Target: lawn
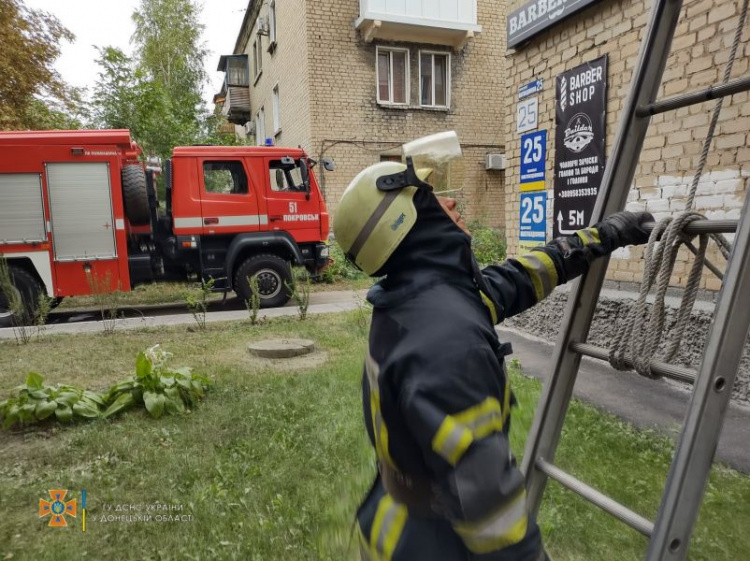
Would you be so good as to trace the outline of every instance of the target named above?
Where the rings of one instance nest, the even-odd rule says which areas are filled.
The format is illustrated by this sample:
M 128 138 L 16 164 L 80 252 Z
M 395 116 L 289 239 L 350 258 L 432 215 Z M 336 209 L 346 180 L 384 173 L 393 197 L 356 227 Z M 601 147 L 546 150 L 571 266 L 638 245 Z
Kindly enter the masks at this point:
M 197 283 L 173 283 L 165 282 L 140 285 L 129 292 L 120 292 L 112 301 L 115 306 L 122 308 L 167 304 L 184 303 L 186 293 L 192 292 L 197 294 Z M 372 285 L 372 279 L 365 277 L 349 279 L 337 278 L 333 283 L 319 282 L 313 282 L 310 286 L 311 292 L 320 292 L 365 289 Z M 99 308 L 95 296 L 66 297 L 57 309 L 61 311 L 72 310 L 87 310 Z M 224 293 L 217 293 L 210 296 L 211 301 L 219 301 L 224 297 Z M 229 293 L 230 298 L 235 293 Z
M 302 323 L 295 318 L 279 318 L 259 327 L 241 323 L 210 325 L 205 332 L 190 331 L 185 327 L 104 335 L 49 336 L 22 348 L 11 342 L 0 343 L 0 394 L 20 383 L 29 370 L 40 371 L 48 383 L 67 382 L 102 390 L 130 373 L 137 352 L 157 343 L 174 353 L 173 366 L 188 365 L 212 378 L 214 385 L 205 403 L 186 415 L 153 420 L 139 410 L 111 420 L 0 433 L 0 559 L 232 559 L 253 560 L 356 559 L 356 541 L 351 534 L 353 514 L 374 473 L 374 460 L 361 423 L 360 372 L 367 331 L 360 311 L 346 314 L 315 316 Z M 648 516 L 654 516 L 672 448 L 671 441 L 656 434 L 636 430 L 577 402 L 572 407 L 557 463 Z M 551 483 L 540 521 L 554 561 L 641 560 L 647 541 Z M 689 559 L 740 560 L 750 548 L 750 479 L 718 466 L 714 471 Z M 293 362 L 294 369 L 251 358 L 244 348 L 248 342 L 279 335 L 313 338 L 321 350 L 309 362 Z M 37 516 L 38 503 L 49 489 L 69 489 L 78 500 L 79 516 L 67 529 L 48 528 Z M 515 451 L 521 452 L 540 387 L 516 371 L 512 374 L 520 406 L 514 417 L 512 438 Z M 82 488 L 87 490 L 87 530 L 81 531 L 80 504 Z M 155 521 L 156 515 L 182 515 L 182 521 Z M 180 510 L 146 510 L 151 505 L 178 506 Z M 150 523 L 137 519 L 151 515 Z

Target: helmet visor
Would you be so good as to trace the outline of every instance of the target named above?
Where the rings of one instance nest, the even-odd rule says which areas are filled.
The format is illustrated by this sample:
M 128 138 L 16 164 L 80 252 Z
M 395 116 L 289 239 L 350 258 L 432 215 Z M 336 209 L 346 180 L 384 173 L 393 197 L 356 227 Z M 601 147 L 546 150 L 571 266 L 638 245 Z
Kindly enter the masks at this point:
M 447 131 L 418 139 L 403 145 L 403 158 L 411 157 L 418 175 L 426 182 L 433 186 L 435 195 L 442 195 L 453 196 L 463 189 L 465 174 L 465 170 L 460 143 L 456 131 Z

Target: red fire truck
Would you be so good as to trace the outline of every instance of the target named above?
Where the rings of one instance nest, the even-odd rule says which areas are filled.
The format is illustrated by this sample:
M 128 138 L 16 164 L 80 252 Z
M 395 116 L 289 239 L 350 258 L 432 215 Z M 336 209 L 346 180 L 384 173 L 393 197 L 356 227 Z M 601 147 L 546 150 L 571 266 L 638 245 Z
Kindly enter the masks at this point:
M 291 265 L 304 266 L 314 275 L 328 264 L 329 217 L 312 168 L 316 163 L 301 148 L 196 146 L 175 148 L 163 171 L 166 187 L 166 208 L 159 208 L 153 175 L 139 160 L 141 151 L 126 129 L 77 131 L 0 132 L 0 256 L 7 261 L 15 291 L 30 313 L 44 295 L 58 302 L 62 297 L 84 295 L 100 289 L 130 291 L 135 285 L 160 281 L 213 280 L 215 291 L 234 291 L 245 300 L 252 294 L 247 277 L 257 276 L 262 307 L 281 306 L 290 298 L 284 283 L 291 282 Z M 0 294 L 0 327 L 14 323 L 7 295 Z

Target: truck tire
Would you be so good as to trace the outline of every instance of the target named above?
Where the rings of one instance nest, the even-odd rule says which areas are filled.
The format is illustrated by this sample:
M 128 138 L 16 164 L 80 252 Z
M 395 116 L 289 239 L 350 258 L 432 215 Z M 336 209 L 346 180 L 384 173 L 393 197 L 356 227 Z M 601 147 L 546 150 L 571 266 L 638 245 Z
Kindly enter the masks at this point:
M 234 290 L 240 298 L 247 302 L 252 294 L 248 278 L 257 275 L 260 295 L 260 308 L 280 307 L 287 303 L 291 296 L 286 286 L 292 284 L 292 274 L 288 262 L 279 256 L 268 254 L 262 254 L 250 257 L 243 262 L 236 270 L 234 277 Z
M 132 225 L 136 226 L 148 224 L 150 221 L 150 213 L 145 170 L 139 165 L 125 165 L 121 173 L 123 196 L 126 216 Z
M 43 291 L 42 287 L 35 277 L 24 269 L 10 265 L 9 268 L 10 277 L 12 285 L 12 289 L 20 300 L 23 307 L 23 317 L 18 317 L 10 308 L 8 296 L 4 293 L 2 288 L 0 288 L 0 328 L 12 327 L 15 325 L 28 325 L 33 323 L 37 309 L 39 299 Z

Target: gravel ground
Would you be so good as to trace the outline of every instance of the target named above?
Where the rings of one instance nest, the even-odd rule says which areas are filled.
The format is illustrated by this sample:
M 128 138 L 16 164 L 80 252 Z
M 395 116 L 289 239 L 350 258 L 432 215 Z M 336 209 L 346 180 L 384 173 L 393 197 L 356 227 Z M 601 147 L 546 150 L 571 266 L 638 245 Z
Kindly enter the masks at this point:
M 517 316 L 505 320 L 504 324 L 513 327 L 554 342 L 557 340 L 559 328 L 562 324 L 568 295 L 566 289 L 561 287 L 535 307 Z M 637 294 L 605 289 L 598 303 L 588 342 L 608 349 Z M 686 328 L 683 341 L 676 357 L 672 362 L 675 364 L 696 369 L 699 367 L 713 313 L 713 302 L 699 301 L 693 311 L 691 320 Z M 732 400 L 746 405 L 750 404 L 750 345 L 746 342 L 737 378 L 733 390 Z M 663 351 L 669 338 L 677 313 L 679 298 L 669 298 L 667 302 L 667 331 L 660 348 Z

